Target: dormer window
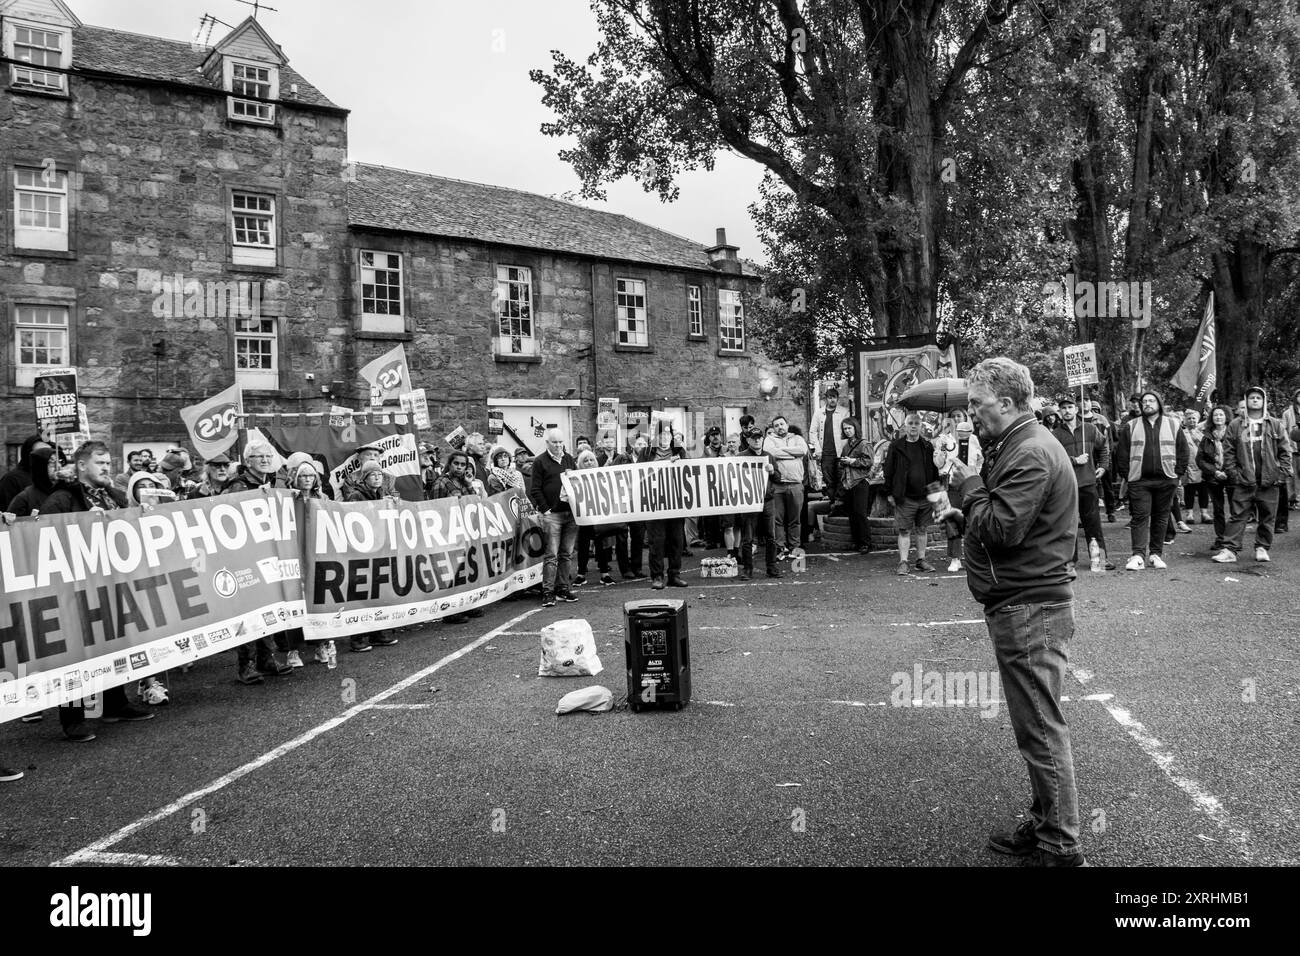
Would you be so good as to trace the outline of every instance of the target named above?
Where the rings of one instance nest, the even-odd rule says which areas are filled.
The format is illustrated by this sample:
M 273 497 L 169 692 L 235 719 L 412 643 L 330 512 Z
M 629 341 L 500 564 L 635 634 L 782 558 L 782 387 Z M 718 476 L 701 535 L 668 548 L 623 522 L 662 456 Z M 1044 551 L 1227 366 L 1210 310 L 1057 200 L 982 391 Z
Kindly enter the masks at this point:
M 227 58 L 224 63 L 225 77 L 225 88 L 233 94 L 228 99 L 228 115 L 233 120 L 263 124 L 273 124 L 275 120 L 275 106 L 271 101 L 279 99 L 279 71 L 276 67 L 249 62 L 243 62 Z
M 58 94 L 67 93 L 66 71 L 71 66 L 71 32 L 42 25 L 26 25 L 15 22 L 6 22 L 4 30 L 4 56 L 19 62 L 10 64 L 10 81 L 14 88 Z

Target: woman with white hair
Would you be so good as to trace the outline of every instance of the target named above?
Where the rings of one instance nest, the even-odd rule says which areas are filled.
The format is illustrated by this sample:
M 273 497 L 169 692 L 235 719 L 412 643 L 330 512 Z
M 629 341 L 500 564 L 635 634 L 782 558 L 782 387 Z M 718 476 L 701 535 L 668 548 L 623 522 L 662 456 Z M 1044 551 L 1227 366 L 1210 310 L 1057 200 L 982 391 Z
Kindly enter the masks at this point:
M 227 494 L 266 488 L 283 488 L 284 484 L 276 477 L 276 462 L 279 456 L 271 445 L 264 441 L 252 441 L 245 448 L 243 455 L 243 465 L 236 476 L 225 485 L 222 492 Z

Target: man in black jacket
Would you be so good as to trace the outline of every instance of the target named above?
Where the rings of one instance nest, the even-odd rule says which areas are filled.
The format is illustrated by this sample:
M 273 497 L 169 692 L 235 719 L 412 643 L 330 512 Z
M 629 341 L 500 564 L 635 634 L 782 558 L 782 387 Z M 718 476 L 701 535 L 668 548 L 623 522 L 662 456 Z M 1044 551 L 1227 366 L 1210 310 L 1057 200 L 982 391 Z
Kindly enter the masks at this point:
M 999 356 L 980 363 L 968 374 L 970 414 L 982 425 L 986 451 L 982 475 L 959 461 L 952 464 L 951 480 L 959 485 L 963 503 L 968 585 L 974 597 L 982 603 L 1017 744 L 1029 768 L 1032 796 L 1030 817 L 1012 830 L 992 833 L 989 844 L 996 852 L 1033 857 L 1037 866 L 1085 866 L 1079 846 L 1079 815 L 1069 731 L 1060 703 L 1069 645 L 1075 629 L 1072 583 L 1076 575 L 1069 566 L 1076 535 L 1078 503 L 1077 487 L 1066 451 L 1035 418 L 1029 404 L 1035 390 L 1027 367 Z M 954 508 L 943 517 L 958 515 Z
M 546 550 L 543 569 L 543 607 L 555 606 L 557 599 L 574 603 L 578 599 L 572 592 L 572 560 L 578 529 L 567 499 L 564 495 L 561 475 L 566 471 L 576 469 L 576 462 L 565 449 L 563 434 L 558 428 L 550 428 L 545 434 L 547 449 L 534 459 L 529 482 L 529 497 L 543 518 L 546 534 Z
M 0 478 L 0 512 L 8 511 L 10 503 L 32 483 L 31 456 L 35 449 L 52 447 L 42 440 L 39 435 L 33 435 L 24 441 L 20 453 L 18 464 Z
M 41 509 L 41 515 L 99 511 L 104 512 L 128 506 L 126 498 L 114 488 L 111 467 L 112 460 L 106 445 L 96 440 L 81 444 L 74 454 L 76 480 L 59 484 L 45 501 Z M 153 713 L 131 706 L 128 701 L 124 684 L 103 691 L 103 720 L 107 723 L 123 721 L 132 722 L 153 719 Z M 65 735 L 71 742 L 86 742 L 96 739 L 85 723 L 84 700 L 59 707 L 60 721 Z
M 1096 540 L 1102 553 L 1107 550 L 1100 516 L 1098 493 L 1099 481 L 1110 466 L 1110 451 L 1108 438 L 1090 422 L 1078 420 L 1076 403 L 1072 397 L 1067 396 L 1059 402 L 1061 421 L 1052 433 L 1066 450 L 1073 465 L 1078 490 L 1079 518 L 1088 541 Z M 1116 566 L 1105 557 L 1105 570 L 1114 570 Z M 1077 535 L 1074 562 L 1078 560 Z
M 899 552 L 898 575 L 907 575 L 912 529 L 916 531 L 917 570 L 928 572 L 936 570 L 926 559 L 928 528 L 932 507 L 927 498 L 927 485 L 939 481 L 938 467 L 934 464 L 934 448 L 931 442 L 921 435 L 922 424 L 919 412 L 909 411 L 905 416 L 903 433 L 891 443 L 884 462 L 885 491 L 894 508 Z

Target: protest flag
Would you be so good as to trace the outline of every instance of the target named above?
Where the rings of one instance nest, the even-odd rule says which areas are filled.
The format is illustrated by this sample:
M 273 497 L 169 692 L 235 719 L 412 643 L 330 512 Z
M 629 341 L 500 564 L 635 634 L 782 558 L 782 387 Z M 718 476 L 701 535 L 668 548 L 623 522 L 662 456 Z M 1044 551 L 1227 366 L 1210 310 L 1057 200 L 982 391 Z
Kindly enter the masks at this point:
M 1193 398 L 1198 409 L 1203 410 L 1208 404 L 1216 383 L 1216 360 L 1217 356 L 1214 302 L 1214 296 L 1211 290 L 1201 323 L 1188 356 L 1170 382 Z
M 379 389 L 379 397 L 381 402 L 391 398 L 398 398 L 401 394 L 412 390 L 404 345 L 398 344 L 395 348 L 377 358 L 360 369 L 359 373 L 370 385 L 372 389 Z
M 243 411 L 242 391 L 237 383 L 201 403 L 180 409 L 180 415 L 186 426 L 196 451 L 205 461 L 224 452 L 236 443 Z

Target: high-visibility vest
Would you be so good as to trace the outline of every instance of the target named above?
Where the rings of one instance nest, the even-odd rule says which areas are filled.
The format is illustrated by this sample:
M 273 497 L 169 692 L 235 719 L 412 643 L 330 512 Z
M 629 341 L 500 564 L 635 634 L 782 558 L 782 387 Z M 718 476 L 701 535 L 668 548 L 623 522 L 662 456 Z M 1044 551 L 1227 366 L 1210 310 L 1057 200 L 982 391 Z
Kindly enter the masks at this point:
M 1170 478 L 1176 478 L 1177 446 L 1177 424 L 1167 416 L 1161 415 L 1156 422 L 1159 430 L 1160 457 L 1163 473 Z M 1140 481 L 1145 448 L 1145 435 L 1144 416 L 1138 416 L 1128 423 L 1130 434 L 1130 456 L 1128 481 Z

